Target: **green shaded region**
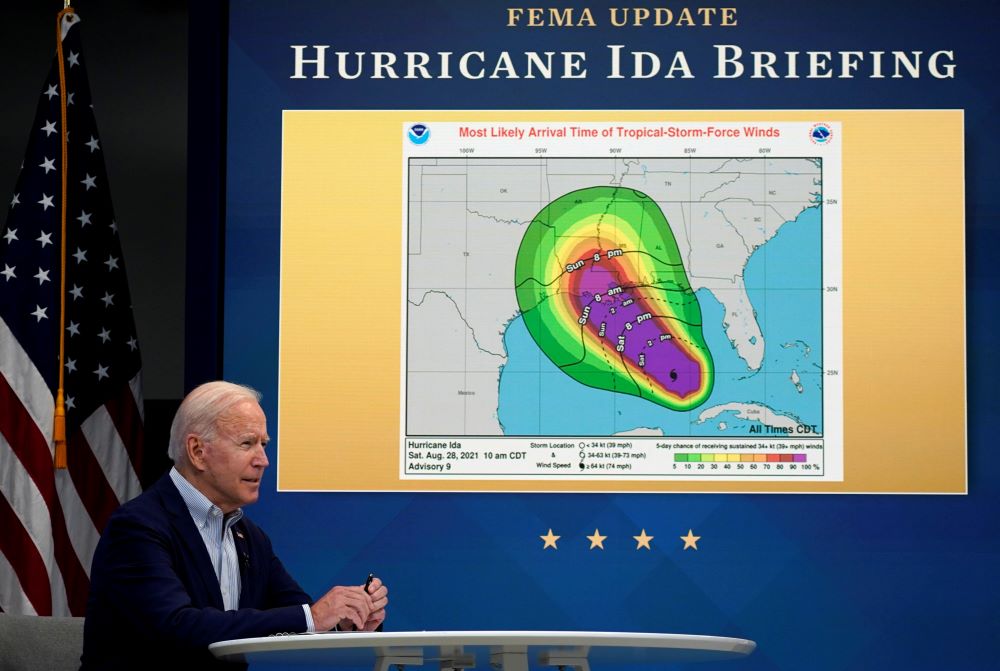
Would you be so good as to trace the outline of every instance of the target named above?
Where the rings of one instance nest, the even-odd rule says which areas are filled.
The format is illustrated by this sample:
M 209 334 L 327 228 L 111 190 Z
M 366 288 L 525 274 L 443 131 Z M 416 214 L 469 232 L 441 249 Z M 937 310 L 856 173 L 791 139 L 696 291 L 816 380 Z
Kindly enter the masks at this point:
M 647 195 L 629 188 L 601 186 L 571 192 L 551 202 L 534 217 L 521 241 L 515 264 L 515 295 L 529 333 L 549 359 L 576 380 L 588 386 L 642 397 L 672 409 L 689 409 L 701 404 L 709 396 L 714 376 L 712 360 L 701 331 L 701 310 L 683 267 L 681 255 L 668 221 L 657 204 Z M 623 359 L 611 346 L 602 346 L 595 335 L 577 322 L 579 297 L 564 295 L 573 280 L 565 267 L 581 260 L 581 255 L 595 250 L 607 253 L 611 248 L 623 251 L 617 267 L 630 269 L 637 276 L 622 277 L 611 273 L 612 264 L 606 260 L 596 266 L 589 261 L 575 272 L 588 272 L 598 279 L 600 272 L 608 272 L 608 281 L 643 299 L 643 309 L 652 313 L 660 324 L 666 324 L 673 336 L 693 350 L 707 380 L 696 394 L 683 399 L 667 396 L 641 371 Z M 669 389 L 670 381 L 658 380 Z M 567 313 L 567 303 L 575 307 Z

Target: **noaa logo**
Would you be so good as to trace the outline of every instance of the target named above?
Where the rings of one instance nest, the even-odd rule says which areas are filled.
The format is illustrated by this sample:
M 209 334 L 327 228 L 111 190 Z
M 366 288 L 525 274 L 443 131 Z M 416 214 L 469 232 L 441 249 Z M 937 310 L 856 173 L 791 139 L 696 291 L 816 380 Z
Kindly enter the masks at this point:
M 810 131 L 810 138 L 814 144 L 822 145 L 829 144 L 832 139 L 832 131 L 829 125 L 822 123 L 818 123 L 813 125 Z
M 426 143 L 430 136 L 430 130 L 426 125 L 417 123 L 419 124 L 413 124 L 408 130 L 408 138 L 413 144 L 422 145 Z

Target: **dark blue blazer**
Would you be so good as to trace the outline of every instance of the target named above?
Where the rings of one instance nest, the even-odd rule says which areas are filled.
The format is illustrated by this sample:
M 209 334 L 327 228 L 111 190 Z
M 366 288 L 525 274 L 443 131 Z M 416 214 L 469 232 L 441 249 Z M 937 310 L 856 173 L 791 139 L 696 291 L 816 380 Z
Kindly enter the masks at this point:
M 282 566 L 265 534 L 245 516 L 233 526 L 235 544 L 240 559 L 241 593 L 238 611 L 224 611 L 220 587 L 204 543 L 179 492 L 167 474 L 142 495 L 122 506 L 112 515 L 96 549 L 91 570 L 91 581 L 84 631 L 82 671 L 105 669 L 171 669 L 175 671 L 193 671 L 197 669 L 233 669 L 233 665 L 217 662 L 206 649 L 210 642 L 307 630 L 302 605 L 312 601 Z

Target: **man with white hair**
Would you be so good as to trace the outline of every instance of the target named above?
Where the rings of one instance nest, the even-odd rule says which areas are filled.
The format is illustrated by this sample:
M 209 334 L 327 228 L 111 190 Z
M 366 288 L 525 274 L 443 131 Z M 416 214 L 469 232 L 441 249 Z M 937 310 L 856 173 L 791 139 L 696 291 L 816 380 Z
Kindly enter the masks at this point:
M 314 603 L 276 558 L 267 536 L 243 514 L 243 507 L 257 501 L 262 475 L 269 463 L 265 448 L 269 440 L 258 392 L 248 387 L 220 381 L 200 385 L 183 400 L 172 423 L 168 451 L 175 467 L 146 492 L 118 509 L 112 516 L 96 549 L 92 567 L 81 670 L 130 668 L 184 670 L 233 667 L 215 660 L 206 647 L 218 640 L 340 629 L 374 631 L 382 625 L 388 600 L 386 588 L 377 577 L 367 586 L 335 587 Z

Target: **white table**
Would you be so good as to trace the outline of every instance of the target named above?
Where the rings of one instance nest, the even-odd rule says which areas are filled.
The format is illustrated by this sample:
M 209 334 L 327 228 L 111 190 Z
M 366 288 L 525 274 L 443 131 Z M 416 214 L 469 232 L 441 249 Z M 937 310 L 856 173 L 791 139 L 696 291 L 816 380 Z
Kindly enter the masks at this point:
M 590 671 L 590 665 L 660 664 L 731 659 L 749 655 L 756 647 L 755 642 L 745 639 L 711 636 L 647 633 L 572 632 L 546 631 L 421 631 L 376 633 L 350 632 L 277 636 L 216 642 L 208 647 L 217 658 L 229 661 L 311 666 L 367 668 L 376 671 L 406 671 L 406 667 L 418 667 L 428 663 L 443 671 L 493 667 L 499 671 L 528 671 L 529 667 L 554 667 L 560 670 Z

